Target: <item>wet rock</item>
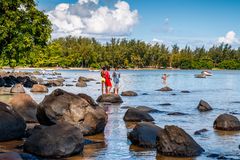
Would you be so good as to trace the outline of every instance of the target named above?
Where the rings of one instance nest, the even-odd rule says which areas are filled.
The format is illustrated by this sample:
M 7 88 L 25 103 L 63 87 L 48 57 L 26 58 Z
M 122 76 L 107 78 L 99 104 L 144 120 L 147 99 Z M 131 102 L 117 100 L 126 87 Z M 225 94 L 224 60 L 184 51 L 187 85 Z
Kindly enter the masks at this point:
M 151 108 L 146 106 L 139 106 L 135 108 L 137 109 L 145 112 L 152 113 L 159 113 L 162 112 L 156 109 Z
M 230 103 L 234 103 L 239 104 L 240 102 L 240 101 L 234 101 Z
M 96 80 L 92 78 L 88 78 L 81 76 L 78 78 L 78 82 L 82 81 L 87 82 L 94 81 Z
M 220 114 L 222 115 L 218 116 L 214 122 L 213 127 L 215 129 L 221 130 L 230 131 L 240 130 L 240 122 L 238 118 L 232 115 L 226 114 Z
M 195 142 L 193 138 L 189 135 L 182 129 L 176 126 L 165 126 L 163 132 L 160 132 L 157 137 L 157 153 L 162 155 L 178 157 L 190 157 L 199 156 L 204 150 L 200 145 Z
M 208 131 L 208 130 L 204 128 L 205 129 L 198 130 L 194 132 L 194 135 L 201 135 L 203 133 Z
M 200 100 L 199 105 L 198 103 L 197 109 L 201 112 L 209 111 L 213 109 L 212 108 L 206 101 L 202 100 Z
M 163 103 L 158 105 L 165 106 L 170 106 L 172 104 L 170 103 Z
M 180 112 L 171 112 L 166 115 L 180 116 L 187 115 L 188 115 L 188 114 Z
M 174 96 L 178 95 L 174 93 L 170 95 L 172 95 Z
M 121 96 L 137 96 L 138 94 L 136 92 L 132 91 L 125 91 L 121 93 Z
M 99 102 L 103 102 L 118 103 L 122 103 L 123 102 L 121 97 L 119 95 L 111 94 L 102 94 L 104 95 L 100 95 L 97 99 L 96 101 Z
M 72 84 L 66 84 L 66 86 L 75 86 Z
M 183 90 L 183 91 L 180 92 L 182 93 L 191 93 L 191 92 L 187 90 Z
M 96 82 L 96 84 L 101 84 L 101 82 Z
M 21 93 L 22 94 L 18 94 L 11 98 L 10 103 L 14 110 L 18 112 L 18 114 L 20 114 L 26 122 L 38 122 L 36 116 L 37 108 L 38 104 L 33 100 L 31 96 L 27 94 Z
M 50 87 L 55 86 L 53 87 L 59 86 L 63 86 L 63 82 L 65 82 L 61 79 L 56 79 L 58 80 L 47 80 L 49 81 L 45 84 L 44 85 L 48 87 Z
M 23 83 L 23 86 L 27 88 L 32 88 L 34 84 L 37 84 L 37 82 L 33 80 L 32 81 L 29 77 L 25 77 L 25 79 Z
M 195 78 L 206 78 L 206 75 L 204 74 L 195 74 L 195 76 L 194 74 Z
M 132 121 L 136 122 L 147 121 L 154 121 L 153 117 L 146 112 L 140 110 L 135 108 L 132 108 L 128 109 L 124 116 L 124 121 Z
M 141 95 L 150 95 L 148 93 L 144 93 Z
M 43 128 L 34 132 L 25 142 L 24 145 L 24 151 L 33 154 L 43 157 L 52 158 L 58 158 L 70 156 L 72 155 L 81 153 L 83 150 L 84 145 L 84 141 L 83 136 L 80 129 L 70 124 L 66 123 L 61 123 L 63 124 L 58 124 Z
M 91 135 L 99 133 L 104 131 L 105 126 L 107 122 L 107 115 L 103 108 L 95 105 L 94 101 L 89 99 L 85 96 L 72 94 L 60 89 L 56 89 L 49 95 L 45 96 L 44 100 L 38 105 L 37 114 L 37 118 L 40 124 L 47 125 L 52 125 L 61 122 L 67 122 L 76 126 L 81 129 L 84 135 Z
M 5 80 L 5 85 L 3 86 L 7 87 L 10 87 L 14 85 L 16 83 L 8 76 L 4 77 L 3 78 L 4 82 Z
M 167 92 L 168 91 L 172 91 L 172 89 L 171 88 L 166 86 L 167 87 L 164 87 L 160 89 L 156 90 L 157 91 Z
M 11 107 L 4 103 L 0 102 L 0 137 L 0 141 L 6 141 L 11 140 L 18 139 L 23 137 L 25 132 L 26 124 L 23 118 L 15 111 Z
M 0 78 L 0 87 L 6 86 L 5 85 L 5 81 L 1 76 Z
M 122 106 L 121 109 L 126 109 L 133 108 L 135 107 L 129 106 Z
M 48 92 L 48 88 L 44 85 L 36 84 L 35 83 L 30 91 L 32 92 L 36 92 L 47 93 Z
M 20 84 L 16 84 L 11 88 L 10 93 L 25 93 L 25 91 L 22 85 Z
M 23 160 L 19 154 L 15 152 L 9 152 L 5 153 L 0 153 L 0 160 Z
M 161 133 L 158 133 L 163 131 L 163 129 L 151 123 L 143 122 L 140 123 L 138 123 L 134 128 L 128 135 L 128 139 L 133 143 L 131 144 L 137 145 L 141 147 L 148 148 L 155 148 L 156 146 L 156 136 Z
M 84 81 L 80 81 L 76 83 L 76 86 L 79 87 L 87 87 L 87 83 Z

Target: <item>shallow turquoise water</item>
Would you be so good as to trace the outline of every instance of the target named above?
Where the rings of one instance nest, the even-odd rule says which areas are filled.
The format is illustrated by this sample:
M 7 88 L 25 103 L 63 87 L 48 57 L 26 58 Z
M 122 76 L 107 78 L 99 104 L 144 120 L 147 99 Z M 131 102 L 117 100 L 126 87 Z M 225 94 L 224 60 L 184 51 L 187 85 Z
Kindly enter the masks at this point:
M 217 116 L 223 113 L 235 112 L 239 113 L 235 116 L 240 118 L 240 104 L 232 102 L 240 101 L 240 71 L 212 71 L 213 75 L 204 79 L 200 79 L 194 78 L 194 74 L 200 73 L 200 70 L 184 70 L 172 71 L 155 70 L 151 71 L 121 71 L 121 84 L 120 91 L 132 90 L 137 92 L 140 95 L 136 97 L 122 97 L 124 102 L 122 105 L 109 105 L 108 110 L 109 118 L 108 123 L 105 129 L 104 137 L 105 145 L 95 148 L 93 153 L 84 156 L 85 158 L 90 159 L 166 159 L 166 157 L 156 157 L 156 150 L 136 150 L 131 147 L 131 143 L 127 139 L 127 132 L 131 129 L 127 129 L 123 119 L 124 113 L 127 111 L 120 106 L 131 105 L 135 106 L 140 105 L 145 105 L 166 112 L 150 114 L 155 118 L 155 123 L 161 127 L 165 125 L 176 125 L 183 128 L 190 135 L 207 151 L 202 155 L 193 159 L 211 159 L 206 157 L 209 153 L 217 153 L 225 155 L 236 156 L 240 159 L 240 152 L 239 148 L 240 140 L 240 132 L 236 132 L 232 133 L 215 131 L 212 127 L 213 123 Z M 100 81 L 100 72 L 78 71 L 70 70 L 64 71 L 59 70 L 66 79 L 65 84 L 75 84 L 72 80 L 77 80 L 79 76 L 83 76 L 97 79 L 95 80 Z M 101 93 L 100 89 L 101 85 L 96 83 L 96 81 L 88 82 L 88 87 L 84 88 L 70 87 L 60 87 L 67 91 L 75 93 L 85 93 L 96 99 Z M 169 74 L 168 83 L 173 90 L 172 92 L 159 92 L 154 90 L 162 88 L 161 77 L 163 73 Z M 215 110 L 205 113 L 200 113 L 196 108 L 201 99 L 207 101 Z M 28 89 L 27 91 L 37 102 L 41 102 L 45 95 L 43 94 L 31 94 Z M 170 116 L 166 114 L 167 112 L 179 112 L 187 113 L 190 115 L 180 116 Z M 210 130 L 200 136 L 193 135 L 195 131 L 204 128 Z M 160 106 L 161 103 L 171 103 L 171 106 Z M 182 90 L 187 90 L 192 93 L 181 93 Z M 58 87 L 51 87 L 50 92 Z M 141 95 L 146 92 L 149 95 Z M 175 92 L 175 96 L 171 95 Z

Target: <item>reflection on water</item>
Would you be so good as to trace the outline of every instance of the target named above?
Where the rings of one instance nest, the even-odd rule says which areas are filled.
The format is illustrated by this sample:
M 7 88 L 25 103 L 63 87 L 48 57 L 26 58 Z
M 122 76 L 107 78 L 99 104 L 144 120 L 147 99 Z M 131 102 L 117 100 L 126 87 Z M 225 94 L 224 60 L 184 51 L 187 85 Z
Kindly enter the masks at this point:
M 122 97 L 124 102 L 122 105 L 101 104 L 108 114 L 108 122 L 105 129 L 104 134 L 100 134 L 95 136 L 89 136 L 86 138 L 100 143 L 85 145 L 84 151 L 82 155 L 77 155 L 67 159 L 69 160 L 96 159 L 140 159 L 183 160 L 194 160 L 211 159 L 206 156 L 212 153 L 235 156 L 235 159 L 240 159 L 240 152 L 239 148 L 240 140 L 240 132 L 227 132 L 217 131 L 213 129 L 213 123 L 219 114 L 233 112 L 240 113 L 239 103 L 231 103 L 240 101 L 240 71 L 213 71 L 213 76 L 202 79 L 195 79 L 193 75 L 201 72 L 196 70 L 190 71 L 186 71 L 182 70 L 178 71 L 165 71 L 157 70 L 155 71 L 121 71 L 121 91 L 132 90 L 137 92 L 139 96 L 135 97 Z M 199 157 L 182 159 L 157 155 L 155 150 L 147 150 L 132 145 L 127 138 L 127 133 L 134 127 L 135 123 L 124 123 L 123 118 L 126 109 L 121 108 L 121 106 L 137 106 L 142 105 L 154 108 L 165 112 L 159 113 L 150 113 L 155 120 L 154 123 L 161 127 L 168 125 L 176 125 L 182 128 L 189 134 L 207 151 Z M 95 79 L 100 82 L 100 75 L 98 72 L 80 71 L 58 71 L 62 73 L 62 76 L 67 78 L 64 83 L 74 85 L 69 87 L 66 86 L 49 88 L 49 95 L 55 88 L 61 88 L 69 92 L 76 93 L 85 93 L 91 96 L 95 99 L 101 94 L 100 87 L 102 86 L 93 81 L 88 83 L 88 87 L 84 88 L 75 87 L 73 80 L 76 80 L 79 76 L 83 76 Z M 172 92 L 156 92 L 155 90 L 162 87 L 161 80 L 161 75 L 166 72 L 169 76 L 168 83 L 173 90 Z M 200 113 L 196 108 L 201 99 L 205 100 L 213 107 L 212 111 L 205 113 Z M 39 104 L 46 94 L 38 94 L 30 93 L 29 88 L 25 91 L 32 96 Z M 179 112 L 186 113 L 189 115 L 177 116 L 170 116 L 166 114 L 170 112 Z M 206 128 L 208 131 L 200 135 L 194 135 L 194 131 Z M 10 96 L 0 96 L 0 100 L 7 102 Z M 181 93 L 182 90 L 187 90 L 191 93 Z M 158 104 L 171 103 L 169 106 L 160 105 Z M 0 147 L 8 144 L 0 143 Z M 240 115 L 236 114 L 235 116 L 240 118 Z M 172 94 L 176 94 L 174 97 Z

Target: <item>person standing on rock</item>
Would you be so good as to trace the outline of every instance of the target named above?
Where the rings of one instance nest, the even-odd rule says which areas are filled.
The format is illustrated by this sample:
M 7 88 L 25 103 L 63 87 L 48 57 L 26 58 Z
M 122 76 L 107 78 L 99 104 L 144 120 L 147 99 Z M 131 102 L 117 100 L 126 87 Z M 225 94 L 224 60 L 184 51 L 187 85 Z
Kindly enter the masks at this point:
M 167 85 L 167 78 L 170 76 L 165 73 L 162 75 L 162 82 L 165 88 Z
M 104 67 L 106 66 L 102 67 L 101 74 L 101 83 L 102 87 L 101 85 L 102 94 L 104 94 L 104 88 L 107 88 L 105 84 L 106 80 L 105 78 L 106 72 L 106 67 Z
M 115 70 L 112 75 L 114 84 L 114 94 L 116 94 L 116 96 L 119 92 L 119 87 L 120 77 L 120 73 L 118 71 L 118 67 L 115 67 Z
M 107 69 L 105 73 L 105 80 L 106 90 L 106 94 L 110 94 L 110 93 L 112 86 L 110 75 L 110 66 L 107 66 Z

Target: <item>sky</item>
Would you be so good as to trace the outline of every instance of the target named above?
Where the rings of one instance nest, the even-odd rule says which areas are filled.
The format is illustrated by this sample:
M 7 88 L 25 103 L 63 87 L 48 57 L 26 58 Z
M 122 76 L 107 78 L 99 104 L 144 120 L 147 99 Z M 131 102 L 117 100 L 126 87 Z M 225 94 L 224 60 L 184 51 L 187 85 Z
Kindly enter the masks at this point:
M 222 43 L 226 43 L 236 47 L 240 47 L 240 0 L 38 0 L 38 8 L 47 14 L 53 25 L 53 29 L 52 38 L 56 38 L 70 35 L 75 36 L 79 36 L 94 37 L 100 41 L 107 41 L 112 38 L 122 38 L 143 40 L 149 43 L 162 43 L 170 46 L 176 44 L 177 44 L 181 47 L 188 45 L 192 47 L 199 47 L 203 46 L 208 47 Z

